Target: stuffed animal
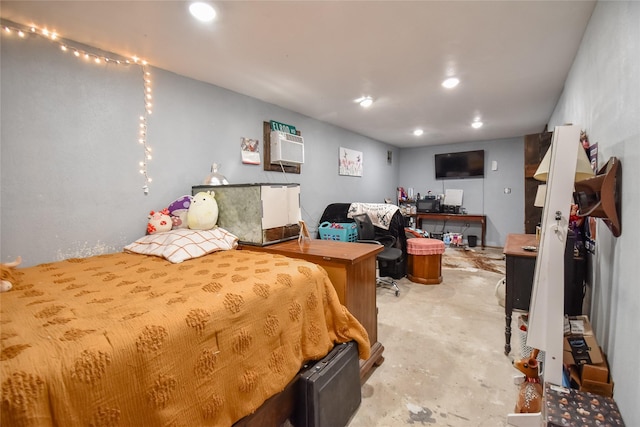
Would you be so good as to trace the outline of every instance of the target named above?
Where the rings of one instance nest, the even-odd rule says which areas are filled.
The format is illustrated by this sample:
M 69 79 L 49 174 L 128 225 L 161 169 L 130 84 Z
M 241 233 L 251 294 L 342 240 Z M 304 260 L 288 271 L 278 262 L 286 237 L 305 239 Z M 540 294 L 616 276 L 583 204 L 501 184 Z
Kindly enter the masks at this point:
M 188 226 L 190 229 L 203 230 L 208 230 L 214 228 L 217 222 L 219 212 L 217 203 L 214 197 L 215 193 L 211 190 L 206 192 L 198 192 L 193 198 L 189 207 L 187 217 Z
M 18 256 L 15 261 L 10 263 L 0 264 L 0 292 L 4 292 L 8 291 L 12 289 L 13 285 L 17 285 L 18 281 L 18 276 L 15 272 L 15 267 L 21 263 L 21 258 L 22 257 Z
M 147 226 L 147 234 L 153 234 L 161 232 L 170 231 L 172 228 L 172 223 L 169 212 L 166 208 L 161 211 L 156 212 L 152 210 L 149 215 L 149 220 Z
M 513 365 L 518 370 L 523 373 L 525 377 L 523 382 L 521 383 L 515 409 L 515 413 L 534 413 L 541 412 L 542 406 L 542 398 L 543 392 L 541 383 L 539 377 L 539 365 L 537 359 L 539 350 L 534 348 L 529 358 L 514 360 Z
M 187 219 L 187 213 L 193 196 L 187 195 L 182 196 L 171 203 L 168 207 L 169 214 L 171 218 L 172 222 L 172 229 L 184 228 L 188 228 Z

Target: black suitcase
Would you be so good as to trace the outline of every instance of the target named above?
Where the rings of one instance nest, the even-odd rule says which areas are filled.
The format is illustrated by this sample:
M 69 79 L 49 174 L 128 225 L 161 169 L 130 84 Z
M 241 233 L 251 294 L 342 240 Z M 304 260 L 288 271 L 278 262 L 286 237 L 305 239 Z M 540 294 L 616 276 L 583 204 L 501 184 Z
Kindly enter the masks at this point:
M 312 362 L 305 366 L 299 375 L 299 402 L 296 413 L 296 427 L 338 427 L 346 425 L 361 403 L 361 394 L 358 350 L 356 342 L 352 341 L 347 343 L 337 345 L 322 359 L 316 362 Z

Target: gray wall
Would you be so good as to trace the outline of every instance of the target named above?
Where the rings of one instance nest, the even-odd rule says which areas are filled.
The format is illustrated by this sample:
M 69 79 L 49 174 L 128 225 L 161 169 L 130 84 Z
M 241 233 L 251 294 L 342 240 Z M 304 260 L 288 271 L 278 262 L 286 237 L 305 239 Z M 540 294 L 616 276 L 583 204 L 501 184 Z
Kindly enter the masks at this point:
M 149 172 L 154 179 L 149 196 L 142 195 L 143 180 L 137 171 L 142 152 L 135 136 L 142 105 L 140 69 L 88 64 L 68 57 L 42 39 L 15 40 L 1 35 L 0 218 L 0 260 L 6 262 L 22 254 L 26 265 L 115 251 L 144 233 L 148 210 L 163 208 L 173 198 L 186 193 L 206 176 L 213 160 L 221 164 L 221 171 L 233 183 L 260 182 L 301 182 L 303 218 L 315 227 L 324 207 L 330 202 L 375 202 L 395 197 L 395 186 L 413 187 L 418 191 L 464 188 L 467 211 L 486 213 L 490 224 L 488 234 L 490 244 L 503 244 L 506 233 L 523 231 L 521 172 L 523 159 L 521 139 L 474 143 L 487 151 L 487 162 L 498 161 L 498 170 L 479 182 L 433 182 L 432 153 L 465 149 L 471 144 L 400 151 L 384 144 L 242 95 L 152 68 L 155 109 L 149 124 L 149 141 L 155 153 Z M 623 165 L 623 236 L 614 239 L 606 228 L 600 225 L 593 268 L 594 298 L 592 317 L 599 341 L 608 354 L 616 384 L 615 395 L 628 425 L 640 425 L 639 393 L 640 369 L 636 362 L 640 349 L 639 333 L 640 291 L 638 285 L 637 243 L 640 238 L 635 218 L 640 210 L 638 198 L 640 176 L 633 167 L 640 162 L 640 68 L 640 2 L 598 2 L 563 93 L 550 122 L 550 127 L 570 122 L 584 126 L 593 142 L 599 142 L 601 160 L 618 155 Z M 296 125 L 304 134 L 307 160 L 300 176 L 262 171 L 262 167 L 242 165 L 238 148 L 240 136 L 262 139 L 262 122 L 271 119 Z M 336 170 L 339 146 L 364 151 L 364 178 L 339 177 Z M 393 150 L 393 165 L 386 164 L 386 150 Z M 512 189 L 510 196 L 503 193 L 504 186 Z
M 463 189 L 463 206 L 469 214 L 486 214 L 486 245 L 491 246 L 503 246 L 508 233 L 524 233 L 524 141 L 522 137 L 489 141 L 480 141 L 400 150 L 399 186 L 412 189 L 423 196 L 429 191 L 433 194 L 444 194 L 447 189 Z M 477 149 L 485 149 L 485 178 L 477 178 L 436 180 L 434 168 L 434 154 L 465 151 Z M 472 223 L 468 229 L 461 223 L 425 222 L 422 228 L 428 231 L 441 231 L 461 232 L 466 236 L 470 234 L 480 237 L 481 233 L 480 226 Z M 497 162 L 497 170 L 491 170 L 492 161 Z
M 34 37 L 25 40 L 7 37 L 3 33 L 1 48 L 1 233 L 0 260 L 6 262 L 21 254 L 24 266 L 72 257 L 81 257 L 122 250 L 122 246 L 145 234 L 148 211 L 161 209 L 177 197 L 190 193 L 192 185 L 202 183 L 214 161 L 221 165 L 220 171 L 232 183 L 269 183 L 296 182 L 301 184 L 303 217 L 314 231 L 326 205 L 335 202 L 379 202 L 396 195 L 399 149 L 255 99 L 158 69 L 151 68 L 154 109 L 148 123 L 148 141 L 154 153 L 148 169 L 152 180 L 149 196 L 143 194 L 144 181 L 138 170 L 138 162 L 143 159 L 142 147 L 137 143 L 138 118 L 142 110 L 142 73 L 137 66 L 98 65 L 80 60 L 62 52 L 50 42 Z M 274 120 L 295 125 L 304 135 L 306 160 L 300 175 L 264 171 L 262 166 L 243 165 L 240 158 L 240 137 L 247 137 L 262 140 L 263 121 Z M 364 164 L 364 177 L 338 176 L 339 147 L 362 151 Z M 393 164 L 387 164 L 387 150 L 393 151 Z
M 615 396 L 627 426 L 640 426 L 640 408 L 638 404 L 640 393 L 640 366 L 637 362 L 640 352 L 640 299 L 638 249 L 640 234 L 637 219 L 640 208 L 640 175 L 637 170 L 640 159 L 640 2 L 598 2 L 587 29 L 565 85 L 564 91 L 550 120 L 550 127 L 570 123 L 578 124 L 586 130 L 592 143 L 598 142 L 598 162 L 600 167 L 612 156 L 619 157 L 622 167 L 622 235 L 616 239 L 604 224 L 598 219 L 595 255 L 592 260 L 592 298 L 591 317 L 598 340 L 608 356 L 615 385 Z

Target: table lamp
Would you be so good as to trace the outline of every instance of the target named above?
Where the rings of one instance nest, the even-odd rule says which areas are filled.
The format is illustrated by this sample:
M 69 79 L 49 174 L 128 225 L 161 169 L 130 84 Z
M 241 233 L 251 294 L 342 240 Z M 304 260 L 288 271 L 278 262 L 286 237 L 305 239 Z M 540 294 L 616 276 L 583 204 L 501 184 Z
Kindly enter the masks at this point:
M 537 207 L 544 207 L 545 199 L 546 195 L 547 185 L 545 184 L 541 184 L 539 185 L 538 185 L 536 194 L 534 202 L 534 206 Z
M 575 177 L 574 181 L 577 182 L 594 176 L 594 172 L 592 168 L 588 157 L 581 143 L 577 142 L 578 150 Z M 547 151 L 544 157 L 536 171 L 533 177 L 537 180 L 547 182 L 550 165 L 551 146 Z
M 547 184 L 540 184 L 537 189 L 537 190 L 534 202 L 534 207 L 544 207 L 545 201 L 546 196 Z M 541 229 L 540 225 L 536 225 L 536 243 L 538 244 L 540 240 L 541 234 Z

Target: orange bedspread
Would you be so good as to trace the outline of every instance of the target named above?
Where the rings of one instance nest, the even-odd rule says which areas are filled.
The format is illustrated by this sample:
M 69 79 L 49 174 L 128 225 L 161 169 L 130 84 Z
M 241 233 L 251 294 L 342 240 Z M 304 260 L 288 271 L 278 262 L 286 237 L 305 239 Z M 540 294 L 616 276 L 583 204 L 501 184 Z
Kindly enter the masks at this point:
M 325 271 L 315 264 L 261 252 L 230 250 L 175 264 L 156 257 L 126 253 L 118 253 L 82 259 L 72 259 L 18 270 L 21 280 L 11 291 L 0 294 L 2 401 L 2 426 L 182 426 L 229 425 L 258 408 L 267 398 L 283 389 L 305 361 L 322 357 L 338 342 L 358 341 L 361 359 L 369 356 L 369 343 L 366 331 L 340 303 Z

